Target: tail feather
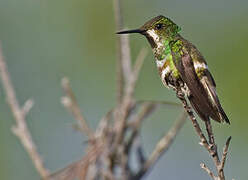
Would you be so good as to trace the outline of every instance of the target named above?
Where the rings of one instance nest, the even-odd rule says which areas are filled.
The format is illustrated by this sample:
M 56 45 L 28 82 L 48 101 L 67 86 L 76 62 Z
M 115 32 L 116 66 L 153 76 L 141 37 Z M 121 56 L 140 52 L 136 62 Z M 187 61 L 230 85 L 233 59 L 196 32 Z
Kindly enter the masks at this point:
M 199 103 L 197 103 L 195 98 L 191 95 L 189 96 L 188 97 L 188 98 L 190 102 L 191 105 L 200 118 L 205 121 L 207 117 L 206 116 L 204 112 L 202 112 L 201 107 L 200 108 Z
M 221 105 L 218 97 L 216 92 L 215 85 L 214 87 L 210 80 L 209 82 L 208 79 L 205 77 L 203 77 L 201 81 L 207 91 L 207 92 L 209 95 L 210 100 L 212 103 L 213 110 L 216 109 L 216 111 L 215 116 L 210 115 L 211 118 L 215 118 L 216 120 L 216 116 L 217 114 L 217 118 L 222 122 L 225 122 L 229 124 L 230 124 L 230 122 Z
M 220 105 L 219 107 L 219 109 L 221 116 L 222 120 L 229 124 L 230 124 L 229 118 L 228 118 L 223 109 Z

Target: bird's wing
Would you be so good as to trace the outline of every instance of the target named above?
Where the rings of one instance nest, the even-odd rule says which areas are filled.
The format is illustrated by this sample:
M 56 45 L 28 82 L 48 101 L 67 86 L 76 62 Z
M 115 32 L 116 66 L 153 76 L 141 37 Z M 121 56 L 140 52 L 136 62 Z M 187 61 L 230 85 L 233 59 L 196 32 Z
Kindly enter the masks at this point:
M 208 119 L 210 117 L 215 120 L 219 122 L 224 121 L 224 120 L 229 123 L 229 121 L 222 108 L 219 102 L 216 92 L 215 87 L 215 83 L 210 73 L 207 68 L 207 65 L 204 59 L 199 52 L 194 46 L 184 39 L 179 39 L 180 43 L 177 43 L 177 51 L 172 51 L 173 60 L 180 74 L 182 79 L 186 84 L 190 92 L 190 96 L 188 97 L 193 107 L 200 117 L 204 120 Z M 179 47 L 178 44 L 182 44 Z
M 208 69 L 206 61 L 205 62 L 204 58 L 199 51 L 195 46 L 191 44 L 191 48 L 189 49 L 188 47 L 187 51 L 191 51 L 189 53 L 192 59 L 194 66 L 195 71 L 200 81 L 208 95 L 209 96 L 207 96 L 211 105 L 211 106 L 215 113 L 209 116 L 213 119 L 219 121 L 224 122 L 224 121 L 230 124 L 230 122 L 223 109 L 220 103 L 219 99 L 217 95 L 216 88 L 216 84 L 211 74 Z

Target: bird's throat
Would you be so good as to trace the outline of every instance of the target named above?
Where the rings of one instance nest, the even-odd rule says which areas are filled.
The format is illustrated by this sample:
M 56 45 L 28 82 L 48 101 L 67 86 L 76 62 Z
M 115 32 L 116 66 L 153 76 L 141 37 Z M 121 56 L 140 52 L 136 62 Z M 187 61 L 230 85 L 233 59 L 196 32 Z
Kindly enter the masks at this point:
M 157 60 L 161 60 L 161 61 L 165 59 L 167 59 L 165 58 L 171 55 L 171 50 L 169 45 L 169 41 L 165 40 L 160 39 L 162 40 L 156 42 L 156 47 L 153 48 L 153 52 L 155 57 Z

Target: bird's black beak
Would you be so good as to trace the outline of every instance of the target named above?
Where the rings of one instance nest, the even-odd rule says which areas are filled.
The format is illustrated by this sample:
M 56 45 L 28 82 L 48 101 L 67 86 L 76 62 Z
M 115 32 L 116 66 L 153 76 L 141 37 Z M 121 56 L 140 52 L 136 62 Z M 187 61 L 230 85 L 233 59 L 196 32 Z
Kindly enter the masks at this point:
M 117 32 L 116 34 L 124 34 L 137 33 L 143 34 L 147 31 L 146 30 L 140 29 L 136 29 L 132 30 L 129 30 Z

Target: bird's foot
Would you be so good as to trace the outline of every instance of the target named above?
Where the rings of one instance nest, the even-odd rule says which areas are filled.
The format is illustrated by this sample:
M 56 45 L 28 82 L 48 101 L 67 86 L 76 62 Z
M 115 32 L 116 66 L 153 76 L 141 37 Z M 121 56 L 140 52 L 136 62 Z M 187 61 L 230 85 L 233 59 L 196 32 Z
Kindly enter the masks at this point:
M 175 88 L 176 94 L 179 99 L 184 99 L 185 98 L 185 94 L 184 93 L 181 89 L 182 88 Z

